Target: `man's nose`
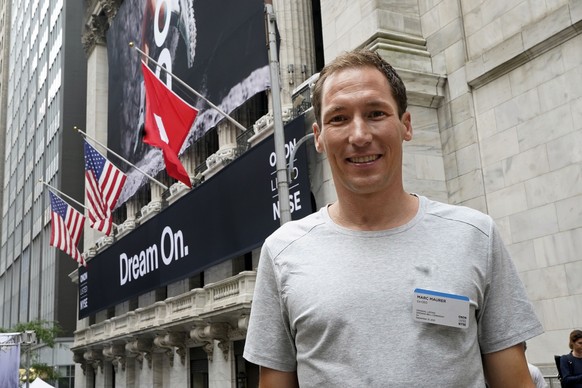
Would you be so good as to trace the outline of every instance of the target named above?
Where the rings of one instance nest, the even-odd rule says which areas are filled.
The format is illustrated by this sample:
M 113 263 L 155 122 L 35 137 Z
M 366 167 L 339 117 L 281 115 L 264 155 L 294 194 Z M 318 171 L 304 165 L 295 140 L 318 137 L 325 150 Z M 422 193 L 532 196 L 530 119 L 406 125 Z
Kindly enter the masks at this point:
M 358 116 L 354 117 L 350 131 L 349 142 L 354 145 L 359 146 L 363 146 L 371 142 L 372 138 L 371 127 L 370 129 L 369 124 L 365 118 Z

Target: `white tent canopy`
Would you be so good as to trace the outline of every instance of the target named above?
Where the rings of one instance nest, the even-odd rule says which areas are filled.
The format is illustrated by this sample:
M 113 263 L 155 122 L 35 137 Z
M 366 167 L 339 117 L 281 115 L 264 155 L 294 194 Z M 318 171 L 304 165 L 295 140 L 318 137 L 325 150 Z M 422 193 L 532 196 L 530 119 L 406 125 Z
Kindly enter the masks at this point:
M 47 383 L 40 378 L 38 376 L 36 379 L 29 384 L 29 388 L 54 388 L 53 386 Z M 26 383 L 21 387 L 26 388 Z

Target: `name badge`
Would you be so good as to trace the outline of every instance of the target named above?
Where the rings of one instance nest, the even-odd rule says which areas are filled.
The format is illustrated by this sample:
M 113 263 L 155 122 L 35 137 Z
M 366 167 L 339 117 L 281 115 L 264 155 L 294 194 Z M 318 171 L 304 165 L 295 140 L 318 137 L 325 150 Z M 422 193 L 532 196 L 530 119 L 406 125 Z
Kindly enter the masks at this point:
M 418 288 L 414 290 L 413 303 L 413 319 L 416 321 L 436 324 L 465 329 L 468 327 L 470 306 L 468 297 L 459 295 L 437 292 Z

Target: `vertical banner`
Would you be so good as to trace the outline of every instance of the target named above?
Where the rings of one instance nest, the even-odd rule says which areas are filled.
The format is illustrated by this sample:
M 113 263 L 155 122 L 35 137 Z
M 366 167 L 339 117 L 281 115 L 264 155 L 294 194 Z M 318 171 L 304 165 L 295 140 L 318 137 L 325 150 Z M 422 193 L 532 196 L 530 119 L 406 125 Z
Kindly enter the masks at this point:
M 270 77 L 264 25 L 264 0 L 219 0 L 205 1 L 183 0 L 125 0 L 121 5 L 107 32 L 109 71 L 108 144 L 110 148 L 151 175 L 155 175 L 164 168 L 161 151 L 142 143 L 145 115 L 145 93 L 139 53 L 129 47 L 129 42 L 133 42 L 151 57 L 225 112 L 230 113 L 256 94 L 267 89 L 270 84 Z M 204 102 L 186 90 L 162 70 L 153 68 L 156 73 L 166 85 L 199 111 L 198 115 L 182 148 L 184 150 L 224 118 Z M 119 199 L 119 204 L 125 202 L 145 181 L 144 175 L 130 169 L 126 185 Z
M 14 334 L 0 334 L 0 387 L 5 388 L 18 388 L 19 386 L 20 350 L 19 336 Z

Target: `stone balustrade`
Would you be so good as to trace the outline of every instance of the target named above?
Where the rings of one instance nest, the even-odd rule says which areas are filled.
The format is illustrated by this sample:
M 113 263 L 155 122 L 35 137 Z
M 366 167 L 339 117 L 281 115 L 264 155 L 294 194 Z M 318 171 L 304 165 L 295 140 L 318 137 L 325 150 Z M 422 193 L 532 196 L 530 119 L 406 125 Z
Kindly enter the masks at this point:
M 256 279 L 256 271 L 244 271 L 232 277 L 174 296 L 145 307 L 119 315 L 75 332 L 74 348 L 80 348 L 98 346 L 116 341 L 129 341 L 134 338 L 161 330 L 171 331 L 173 327 L 177 325 L 195 327 L 205 327 L 210 321 L 215 322 L 222 321 L 229 324 L 233 329 L 237 328 L 239 319 L 249 313 Z

